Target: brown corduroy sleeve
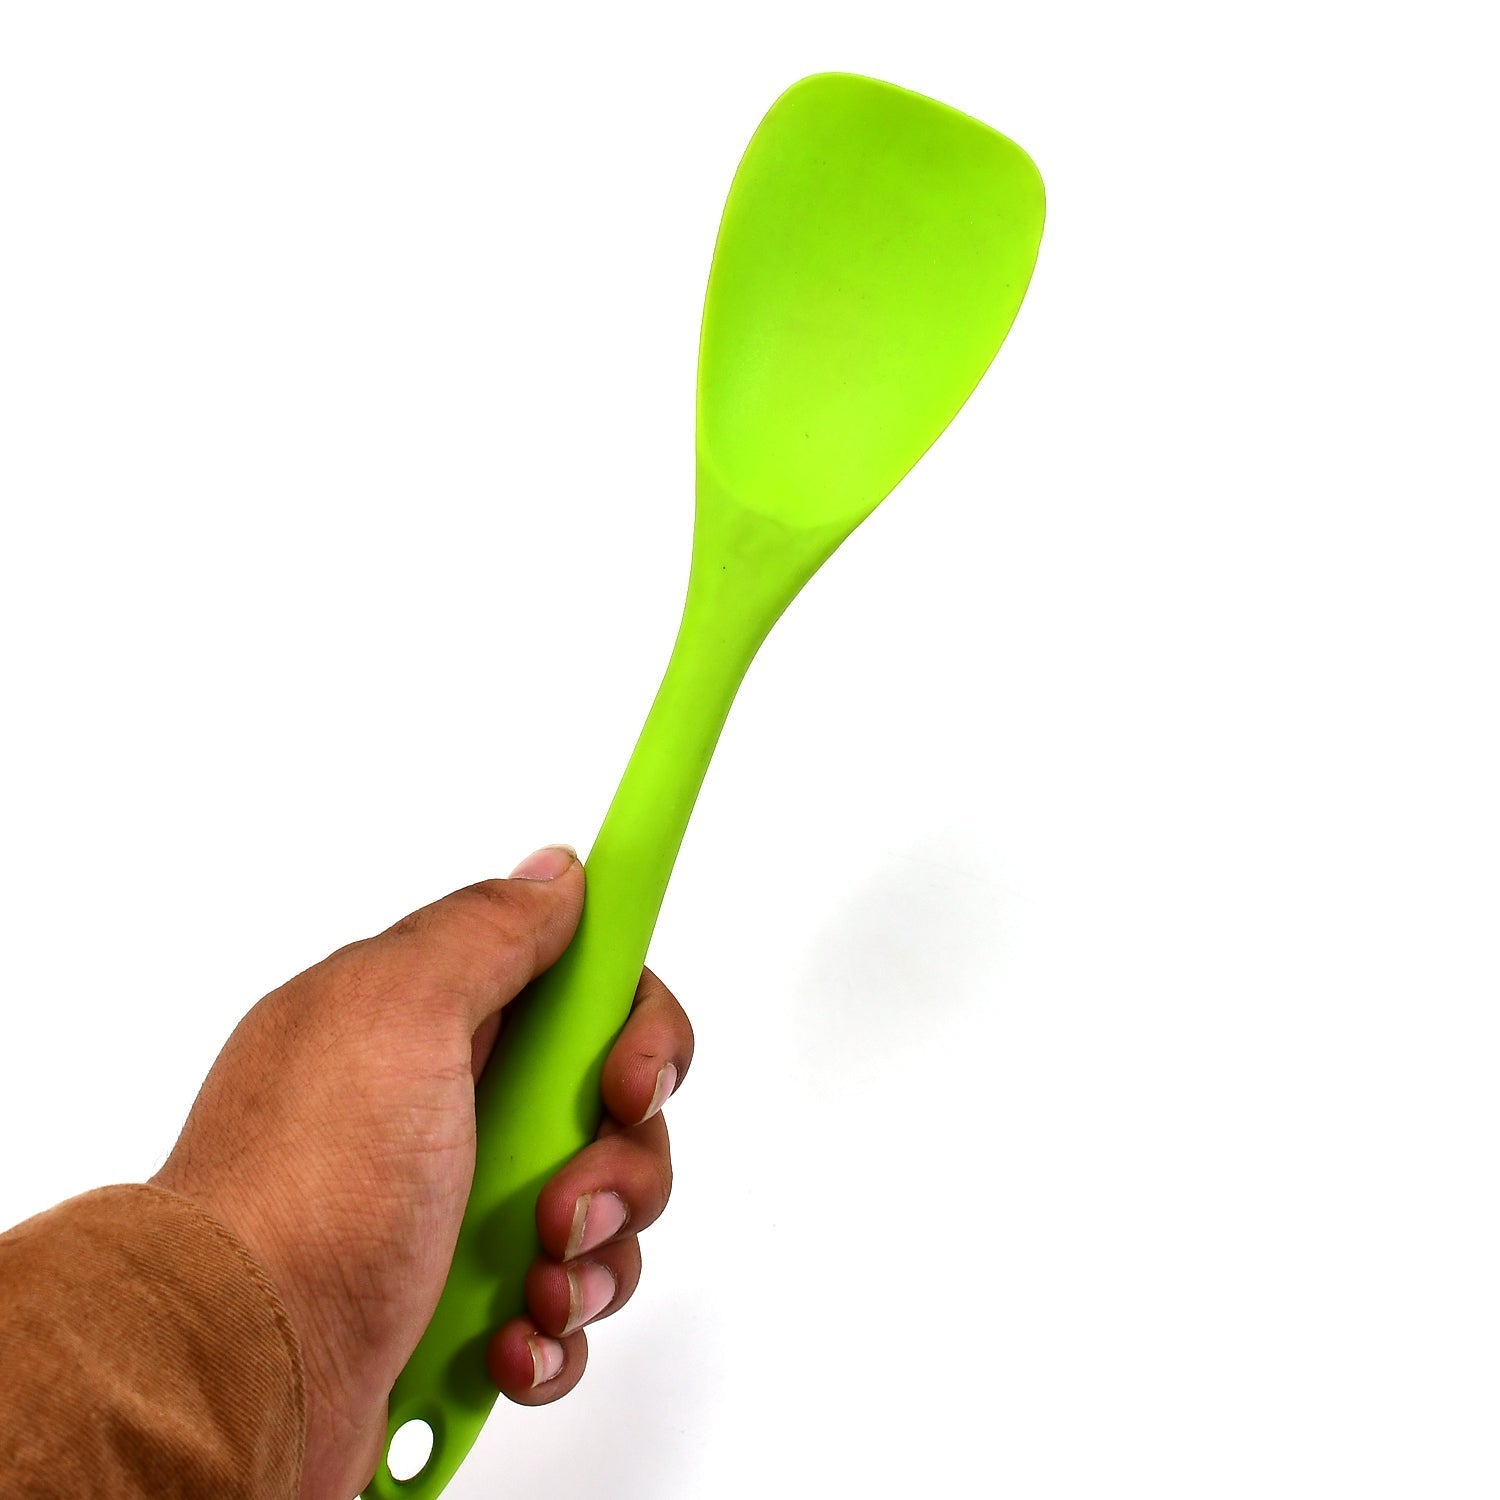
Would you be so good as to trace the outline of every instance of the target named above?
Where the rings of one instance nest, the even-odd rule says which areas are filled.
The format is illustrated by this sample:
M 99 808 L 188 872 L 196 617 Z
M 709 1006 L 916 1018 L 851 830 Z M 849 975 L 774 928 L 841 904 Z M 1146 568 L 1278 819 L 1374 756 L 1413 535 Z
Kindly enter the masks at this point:
M 299 1491 L 306 1416 L 300 1349 L 280 1299 L 249 1251 L 226 1227 L 185 1198 L 152 1185 L 106 1187 L 67 1201 L 0 1235 L 0 1495 L 10 1500 L 294 1500 Z

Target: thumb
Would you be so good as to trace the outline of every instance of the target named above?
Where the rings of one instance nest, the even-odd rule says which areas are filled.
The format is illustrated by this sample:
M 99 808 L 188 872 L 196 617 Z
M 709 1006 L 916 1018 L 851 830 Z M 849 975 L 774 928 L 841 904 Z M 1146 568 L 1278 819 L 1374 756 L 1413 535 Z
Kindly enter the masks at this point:
M 486 880 L 456 891 L 403 919 L 373 940 L 397 969 L 420 975 L 423 988 L 453 1000 L 460 1008 L 472 1034 L 560 957 L 576 930 L 584 899 L 584 867 L 572 847 L 558 844 L 537 851 L 521 862 L 508 880 Z

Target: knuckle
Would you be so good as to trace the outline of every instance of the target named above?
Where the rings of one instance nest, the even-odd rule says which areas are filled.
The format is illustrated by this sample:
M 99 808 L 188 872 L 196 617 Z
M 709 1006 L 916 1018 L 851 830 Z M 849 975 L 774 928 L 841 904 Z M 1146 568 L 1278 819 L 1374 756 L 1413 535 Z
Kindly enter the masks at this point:
M 494 908 L 513 911 L 518 903 L 517 883 L 499 878 L 490 878 L 475 882 L 460 889 L 449 899 L 470 901 Z
M 526 891 L 517 891 L 517 883 L 492 878 L 466 886 L 402 920 L 390 932 L 415 943 L 427 956 L 506 949 L 534 968 L 540 959 L 541 927 Z
M 533 964 L 538 956 L 540 934 L 530 892 L 518 888 L 518 882 L 490 878 L 465 887 L 449 898 L 462 920 L 485 923 L 491 940 L 497 936 L 508 946 L 519 948 Z
M 326 960 L 326 983 L 319 987 L 338 1012 L 365 1011 L 380 1004 L 388 998 L 395 987 L 391 967 L 375 945 L 362 943 L 348 946 Z

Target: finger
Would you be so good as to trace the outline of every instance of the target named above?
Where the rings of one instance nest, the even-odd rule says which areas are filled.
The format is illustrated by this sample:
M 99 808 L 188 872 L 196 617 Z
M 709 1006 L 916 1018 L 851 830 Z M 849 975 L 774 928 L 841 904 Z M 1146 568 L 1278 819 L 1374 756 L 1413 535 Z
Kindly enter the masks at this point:
M 457 1003 L 471 1034 L 560 956 L 575 932 L 584 897 L 583 866 L 572 849 L 559 845 L 527 857 L 508 880 L 486 880 L 453 893 L 405 917 L 370 942 L 385 963 L 384 982 L 393 994 L 409 994 L 412 983 Z
M 587 1337 L 581 1330 L 559 1339 L 544 1333 L 531 1318 L 519 1317 L 509 1321 L 494 1334 L 486 1350 L 487 1369 L 497 1388 L 513 1402 L 527 1406 L 539 1406 L 561 1398 L 577 1385 L 587 1365 Z
M 636 1234 L 659 1218 L 669 1198 L 673 1179 L 668 1131 L 659 1114 L 637 1126 L 618 1130 L 588 1145 L 557 1172 L 538 1195 L 536 1219 L 541 1245 L 548 1255 L 561 1262 L 585 1254 L 626 1234 Z
M 638 1237 L 630 1236 L 565 1265 L 541 1258 L 531 1264 L 525 1283 L 527 1305 L 540 1329 L 553 1337 L 564 1337 L 615 1312 L 626 1303 L 638 1286 L 641 1272 L 641 1255 Z
M 692 1028 L 684 1009 L 660 980 L 648 969 L 643 971 L 629 1018 L 606 1059 L 600 1084 L 607 1111 L 622 1123 L 634 1124 L 656 1113 L 681 1082 L 691 1063 L 695 1046 Z

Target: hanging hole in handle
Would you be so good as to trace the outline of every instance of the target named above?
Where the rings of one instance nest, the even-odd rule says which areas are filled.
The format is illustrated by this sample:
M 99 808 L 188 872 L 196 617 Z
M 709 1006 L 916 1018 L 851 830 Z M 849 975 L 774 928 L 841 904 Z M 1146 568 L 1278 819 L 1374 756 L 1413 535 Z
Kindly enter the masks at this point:
M 431 1460 L 435 1439 L 433 1428 L 425 1420 L 414 1418 L 401 1425 L 392 1435 L 386 1459 L 392 1477 L 399 1482 L 408 1482 L 418 1477 Z

